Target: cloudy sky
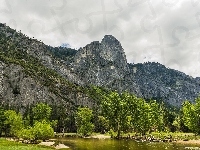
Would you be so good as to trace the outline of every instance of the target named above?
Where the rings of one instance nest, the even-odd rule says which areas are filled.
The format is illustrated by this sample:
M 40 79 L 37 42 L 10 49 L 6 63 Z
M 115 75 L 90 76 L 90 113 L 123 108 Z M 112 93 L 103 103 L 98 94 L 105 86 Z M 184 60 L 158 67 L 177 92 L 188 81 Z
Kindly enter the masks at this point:
M 158 62 L 163 64 L 170 68 L 182 71 L 194 77 L 200 76 L 200 4 L 199 0 L 122 0 L 74 0 L 0 0 L 0 22 L 5 23 L 13 28 L 21 31 L 31 37 L 34 37 L 48 45 L 57 46 L 67 43 L 71 45 L 71 47 L 76 48 L 82 47 L 93 41 L 101 41 L 104 35 L 109 34 L 113 35 L 121 42 L 126 54 L 128 62 L 133 63 L 140 63 L 150 61 Z

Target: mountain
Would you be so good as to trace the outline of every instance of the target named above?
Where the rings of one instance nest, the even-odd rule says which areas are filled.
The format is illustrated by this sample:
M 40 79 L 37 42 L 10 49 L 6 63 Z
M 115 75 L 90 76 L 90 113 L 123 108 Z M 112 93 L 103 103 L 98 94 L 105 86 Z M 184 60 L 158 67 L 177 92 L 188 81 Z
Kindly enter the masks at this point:
M 95 85 L 108 88 L 114 90 L 116 90 L 120 92 L 125 91 L 125 90 L 133 93 L 141 97 L 140 93 L 139 88 L 133 81 L 130 70 L 129 69 L 124 51 L 120 43 L 117 39 L 110 35 L 105 35 L 101 42 L 96 41 L 89 44 L 82 48 L 80 48 L 74 57 L 74 60 L 72 64 L 72 70 L 73 68 L 75 74 L 80 77 L 78 78 L 83 81 L 84 81 L 85 84 L 90 85 Z
M 71 110 L 80 105 L 86 105 L 90 107 L 97 106 L 98 102 L 93 99 L 97 99 L 93 87 L 96 86 L 111 90 L 117 90 L 118 92 L 127 91 L 145 99 L 155 99 L 169 104 L 175 106 L 180 107 L 183 101 L 187 99 L 193 102 L 200 92 L 200 78 L 193 78 L 179 71 L 167 68 L 163 65 L 158 63 L 131 64 L 127 63 L 126 56 L 120 43 L 116 38 L 111 35 L 105 35 L 101 41 L 94 41 L 77 51 L 73 49 L 65 47 L 53 47 L 46 45 L 42 42 L 32 38 L 30 38 L 22 33 L 12 29 L 4 24 L 0 24 L 0 66 L 1 70 L 0 75 L 0 103 L 9 107 L 16 107 L 26 111 L 27 106 L 32 105 L 38 102 L 46 102 L 52 105 L 56 105 L 65 106 L 66 110 Z
M 139 88 L 142 94 L 143 98 L 148 99 L 152 99 L 161 100 L 171 105 L 180 107 L 184 100 L 189 100 L 194 103 L 194 99 L 199 95 L 200 89 L 200 80 L 197 79 L 187 75 L 185 73 L 172 69 L 167 68 L 163 65 L 158 63 L 152 62 L 146 62 L 148 63 L 139 64 L 129 65 L 130 69 L 133 70 L 135 82 L 141 88 Z
M 12 29 L 4 24 L 0 24 L 0 91 L 0 104 L 7 108 L 13 108 L 25 112 L 33 105 L 39 102 L 44 102 L 49 104 L 53 107 L 57 109 L 57 113 L 62 111 L 58 109 L 65 109 L 61 112 L 66 113 L 73 112 L 78 105 L 87 105 L 93 108 L 96 103 L 91 98 L 92 94 L 90 92 L 91 88 L 85 87 L 74 83 L 73 81 L 79 82 L 75 75 L 69 75 L 70 70 L 65 63 L 70 63 L 71 59 L 73 55 L 73 50 L 69 51 L 69 54 L 65 61 L 64 60 L 56 59 L 56 53 L 51 49 L 60 49 L 50 47 L 39 41 L 30 38 L 23 34 Z M 62 53 L 62 47 L 61 50 Z

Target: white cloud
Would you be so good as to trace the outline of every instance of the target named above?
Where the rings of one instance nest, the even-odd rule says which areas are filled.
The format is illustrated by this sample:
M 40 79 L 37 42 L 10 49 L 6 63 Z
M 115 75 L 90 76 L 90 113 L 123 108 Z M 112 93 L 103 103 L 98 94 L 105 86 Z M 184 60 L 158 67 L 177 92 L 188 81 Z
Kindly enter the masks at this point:
M 105 34 L 111 34 L 117 38 L 121 43 L 127 56 L 128 62 L 134 61 L 134 63 L 149 61 L 157 61 L 167 66 L 184 72 L 195 77 L 196 76 L 200 76 L 200 54 L 199 50 L 200 26 L 200 11 L 199 13 L 200 4 L 198 1 L 190 0 L 128 0 L 121 1 L 117 0 L 112 0 L 108 1 L 104 0 L 89 0 L 85 1 L 69 0 L 23 0 L 19 1 L 9 0 L 0 0 L 0 22 L 6 23 L 13 28 L 21 31 L 31 37 L 34 37 L 49 45 L 56 46 L 60 45 L 63 43 L 68 43 L 73 47 L 82 47 L 93 41 L 101 40 Z

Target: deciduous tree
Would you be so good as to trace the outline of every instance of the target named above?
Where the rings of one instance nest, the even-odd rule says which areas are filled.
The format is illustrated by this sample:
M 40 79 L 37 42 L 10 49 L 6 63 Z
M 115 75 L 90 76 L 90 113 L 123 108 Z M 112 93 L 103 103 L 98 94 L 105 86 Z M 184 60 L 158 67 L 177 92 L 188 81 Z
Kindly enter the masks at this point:
M 32 110 L 33 114 L 33 119 L 37 121 L 41 121 L 45 120 L 48 121 L 50 117 L 52 109 L 48 104 L 40 103 L 38 103 L 35 107 L 34 106 Z
M 93 132 L 94 128 L 94 126 L 92 122 L 91 121 L 93 116 L 92 111 L 92 110 L 86 107 L 83 108 L 79 107 L 76 114 L 75 120 L 77 128 L 77 132 L 82 135 L 84 136 L 88 136 L 89 135 Z
M 9 129 L 9 132 L 11 135 L 18 136 L 21 130 L 22 130 L 24 126 L 23 127 L 23 122 L 22 115 L 19 113 L 17 113 L 13 110 L 7 110 L 7 112 L 6 110 L 4 114 L 6 118 L 6 121 L 5 119 L 4 123 Z

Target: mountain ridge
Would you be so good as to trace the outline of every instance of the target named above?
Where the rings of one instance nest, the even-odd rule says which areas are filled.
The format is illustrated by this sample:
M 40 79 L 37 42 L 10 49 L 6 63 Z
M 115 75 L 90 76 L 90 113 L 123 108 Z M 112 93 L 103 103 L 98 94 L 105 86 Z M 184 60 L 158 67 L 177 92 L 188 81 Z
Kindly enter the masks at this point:
M 81 48 L 77 51 L 69 48 L 47 46 L 42 42 L 30 38 L 20 32 L 17 32 L 4 24 L 0 24 L 0 51 L 3 56 L 10 56 L 6 59 L 11 59 L 15 55 L 18 57 L 17 61 L 25 63 L 32 59 L 36 58 L 38 62 L 48 69 L 53 70 L 69 82 L 80 87 L 95 86 L 103 87 L 110 90 L 116 90 L 119 92 L 127 91 L 145 99 L 155 99 L 163 101 L 174 106 L 180 107 L 183 101 L 187 99 L 193 102 L 200 92 L 200 82 L 199 78 L 194 78 L 187 75 L 186 74 L 176 70 L 167 68 L 163 65 L 158 63 L 153 63 L 133 64 L 127 63 L 126 55 L 119 41 L 111 35 L 105 35 L 101 42 L 97 41 L 92 42 Z M 69 95 L 75 103 L 73 104 L 84 105 L 93 105 L 94 102 L 89 98 L 87 94 L 79 97 L 80 102 L 82 98 L 82 103 L 76 103 L 76 98 L 72 98 L 71 93 L 62 92 L 63 94 Z M 0 77 L 4 83 L 6 78 L 2 74 Z M 6 83 L 1 85 L 4 86 L 8 84 Z M 13 80 L 8 82 L 14 82 Z M 9 93 L 7 96 L 10 97 Z M 20 63 L 18 63 L 19 67 Z

